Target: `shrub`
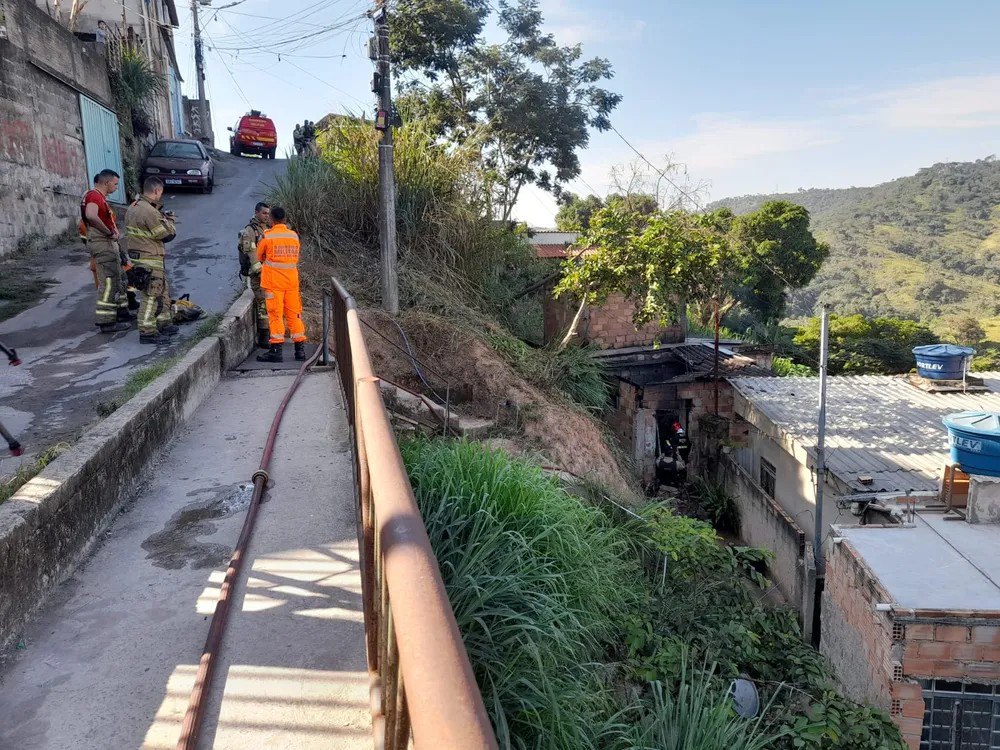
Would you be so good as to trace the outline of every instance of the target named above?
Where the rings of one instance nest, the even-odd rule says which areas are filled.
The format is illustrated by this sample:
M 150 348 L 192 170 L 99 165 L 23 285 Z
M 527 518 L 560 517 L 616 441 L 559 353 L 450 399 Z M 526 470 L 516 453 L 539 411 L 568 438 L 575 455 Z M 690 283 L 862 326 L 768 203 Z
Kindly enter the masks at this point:
M 799 364 L 795 363 L 792 359 L 784 357 L 774 357 L 772 361 L 772 370 L 778 377 L 793 377 L 812 376 L 816 375 L 815 371 L 807 365 Z
M 692 490 L 699 506 L 717 529 L 738 534 L 740 529 L 740 516 L 739 509 L 734 499 L 721 484 L 697 477 L 692 484 Z

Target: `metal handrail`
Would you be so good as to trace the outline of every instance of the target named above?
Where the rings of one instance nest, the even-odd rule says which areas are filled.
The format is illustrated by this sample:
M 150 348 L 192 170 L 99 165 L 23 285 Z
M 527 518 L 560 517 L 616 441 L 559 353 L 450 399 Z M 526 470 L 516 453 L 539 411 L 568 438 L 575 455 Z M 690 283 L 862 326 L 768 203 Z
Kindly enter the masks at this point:
M 342 285 L 333 278 L 333 344 L 355 446 L 355 465 L 359 507 L 362 590 L 375 743 L 378 749 L 404 750 L 411 739 L 416 750 L 492 750 L 498 747 L 404 466 L 369 357 L 355 301 Z

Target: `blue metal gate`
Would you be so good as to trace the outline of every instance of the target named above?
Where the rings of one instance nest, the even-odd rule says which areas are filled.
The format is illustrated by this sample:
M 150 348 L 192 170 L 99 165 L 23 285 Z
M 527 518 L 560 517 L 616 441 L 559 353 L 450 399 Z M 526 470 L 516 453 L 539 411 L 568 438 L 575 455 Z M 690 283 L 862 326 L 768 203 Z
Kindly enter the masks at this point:
M 115 113 L 84 95 L 80 95 L 80 104 L 83 127 L 83 138 L 88 177 L 88 182 L 99 172 L 104 169 L 110 169 L 123 176 L 123 167 L 120 146 L 118 121 Z M 124 187 L 124 178 L 116 191 L 108 197 L 110 201 L 122 204 L 126 202 Z

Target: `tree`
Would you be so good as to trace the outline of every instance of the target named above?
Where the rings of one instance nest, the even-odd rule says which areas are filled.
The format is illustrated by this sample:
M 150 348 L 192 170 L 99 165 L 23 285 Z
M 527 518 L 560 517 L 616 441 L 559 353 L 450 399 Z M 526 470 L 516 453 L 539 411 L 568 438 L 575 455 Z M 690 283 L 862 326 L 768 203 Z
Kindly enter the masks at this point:
M 955 320 L 952 325 L 952 332 L 957 343 L 966 346 L 975 346 L 982 342 L 986 336 L 986 332 L 978 320 L 972 317 L 964 317 Z
M 583 59 L 581 45 L 558 46 L 551 34 L 544 33 L 537 0 L 499 1 L 495 24 L 506 39 L 490 44 L 483 36 L 491 5 L 485 0 L 401 0 L 395 7 L 391 48 L 395 64 L 410 77 L 408 98 L 437 124 L 442 137 L 459 144 L 476 143 L 481 150 L 483 165 L 483 185 L 489 211 L 495 216 L 507 221 L 524 185 L 531 183 L 558 195 L 564 184 L 581 174 L 577 152 L 589 143 L 589 129 L 605 130 L 610 127 L 609 116 L 622 97 L 599 86 L 614 75 L 610 63 L 603 58 Z
M 913 347 L 937 343 L 939 339 L 929 328 L 913 321 L 887 317 L 867 318 L 861 315 L 842 316 L 830 315 L 829 374 L 900 374 L 910 371 L 914 366 Z M 794 343 L 805 351 L 807 363 L 819 361 L 820 318 L 812 318 L 795 336 Z
M 590 195 L 585 198 L 570 192 L 564 192 L 560 199 L 560 207 L 556 215 L 556 225 L 559 230 L 571 232 L 584 232 L 588 231 L 592 214 L 604 206 L 604 202 L 598 196 Z
M 635 302 L 633 322 L 638 327 L 651 321 L 667 324 L 676 320 L 680 301 L 687 298 L 714 299 L 719 289 L 727 288 L 724 277 L 731 273 L 730 246 L 721 230 L 731 215 L 726 209 L 707 215 L 694 215 L 681 211 L 656 212 L 648 216 L 629 209 L 628 203 L 616 201 L 597 211 L 591 218 L 590 229 L 578 242 L 589 251 L 577 262 L 566 261 L 564 275 L 555 289 L 556 296 L 570 296 L 579 301 L 580 307 L 563 343 L 567 343 L 575 333 L 575 326 L 585 305 L 601 305 L 613 294 L 619 293 Z
M 621 293 L 636 303 L 634 322 L 637 327 L 653 320 L 666 324 L 675 320 L 678 306 L 683 299 L 692 305 L 704 325 L 715 324 L 738 304 L 766 311 L 775 318 L 783 308 L 787 287 L 808 283 L 827 254 L 826 246 L 815 241 L 808 229 L 808 213 L 800 207 L 782 202 L 768 203 L 752 214 L 736 217 L 727 207 L 696 215 L 680 210 L 640 212 L 632 201 L 609 199 L 605 207 L 592 214 L 589 231 L 577 242 L 591 249 L 579 262 L 566 262 L 563 278 L 554 293 L 571 296 L 581 303 L 565 340 L 570 341 L 585 304 L 602 304 L 610 294 Z
M 733 239 L 745 252 L 745 273 L 735 294 L 742 307 L 750 311 L 763 323 L 774 323 L 783 318 L 789 290 L 800 289 L 810 283 L 829 254 L 829 245 L 816 240 L 811 231 L 809 213 L 804 207 L 785 201 L 769 201 L 753 212 L 737 217 L 734 224 Z

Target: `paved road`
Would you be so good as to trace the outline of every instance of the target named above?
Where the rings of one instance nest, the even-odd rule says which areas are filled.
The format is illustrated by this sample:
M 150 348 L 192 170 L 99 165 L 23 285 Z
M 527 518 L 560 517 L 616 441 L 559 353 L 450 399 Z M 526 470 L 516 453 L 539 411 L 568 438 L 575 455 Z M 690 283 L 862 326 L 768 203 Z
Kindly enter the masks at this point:
M 88 257 L 81 245 L 53 250 L 50 276 L 56 280 L 42 303 L 0 324 L 0 340 L 17 349 L 25 364 L 14 369 L 0 361 L 0 420 L 32 451 L 40 451 L 61 440 L 71 439 L 98 418 L 95 404 L 125 381 L 129 373 L 180 346 L 180 341 L 165 348 L 139 344 L 137 329 L 111 336 L 99 333 L 94 324 L 94 292 Z M 240 290 L 236 252 L 236 235 L 252 214 L 253 206 L 276 175 L 284 172 L 286 161 L 234 158 L 226 154 L 218 159 L 214 194 L 167 193 L 166 207 L 176 212 L 179 222 L 177 239 L 168 246 L 168 273 L 172 294 L 191 293 L 191 298 L 211 313 L 224 311 Z M 0 457 L 0 477 L 16 469 L 16 459 Z M 192 334 L 198 325 L 185 326 L 179 339 Z

